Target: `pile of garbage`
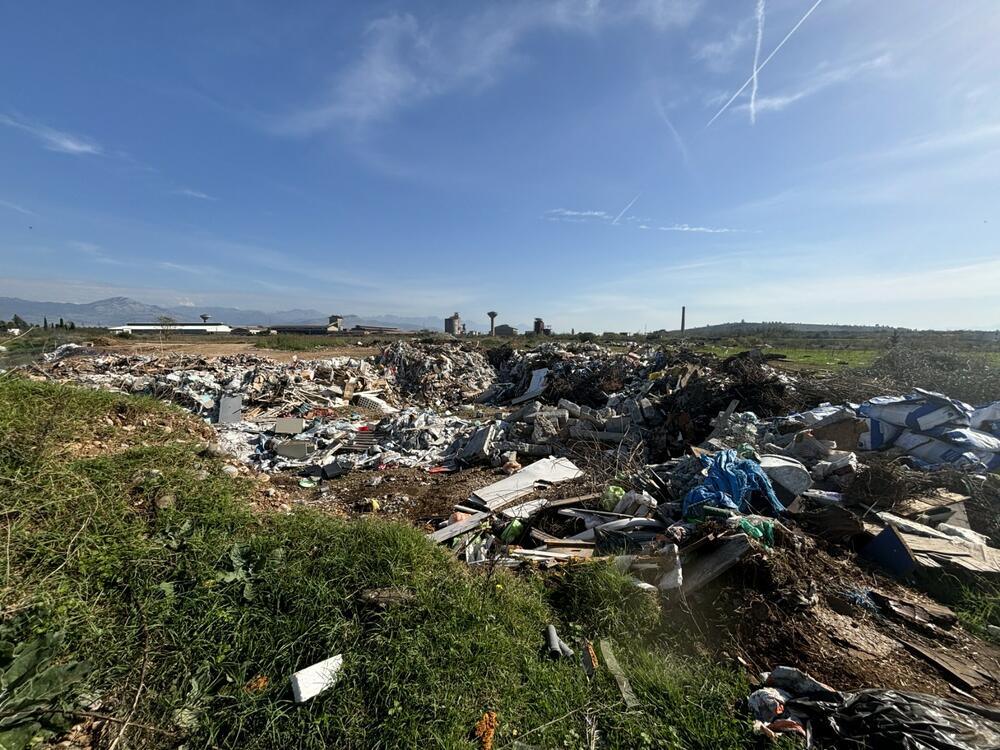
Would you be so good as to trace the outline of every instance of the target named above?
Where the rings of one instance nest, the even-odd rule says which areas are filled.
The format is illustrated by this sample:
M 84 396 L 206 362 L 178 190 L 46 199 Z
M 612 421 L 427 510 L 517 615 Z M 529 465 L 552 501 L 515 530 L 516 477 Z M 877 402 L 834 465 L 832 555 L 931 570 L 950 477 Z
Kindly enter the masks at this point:
M 218 419 L 221 397 L 226 394 L 239 395 L 248 418 L 272 418 L 305 405 L 311 408 L 333 408 L 347 405 L 355 394 L 377 394 L 391 391 L 390 385 L 378 368 L 365 359 L 342 357 L 323 360 L 279 363 L 265 357 L 243 354 L 209 358 L 185 355 L 93 354 L 89 356 L 75 355 L 78 350 L 62 347 L 46 357 L 47 365 L 43 371 L 47 377 L 72 382 L 92 388 L 153 397 L 174 402 L 202 418 Z
M 847 404 L 836 406 L 825 404 L 809 411 L 791 415 L 773 423 L 779 432 L 808 430 L 804 437 L 832 439 L 844 448 L 868 451 L 889 451 L 906 456 L 915 467 L 932 471 L 945 466 L 978 472 L 1000 470 L 1000 402 L 993 402 L 977 408 L 939 393 L 916 388 L 912 393 L 904 396 L 879 396 L 859 405 Z M 822 450 L 813 442 L 810 449 Z M 792 450 L 802 450 L 797 444 Z
M 871 451 L 893 451 L 906 458 L 914 469 L 929 470 L 944 466 L 977 472 L 998 470 L 1000 402 L 976 409 L 942 395 L 920 390 L 906 396 L 884 396 L 857 405 L 825 406 L 765 420 L 750 411 L 737 412 L 735 399 L 711 421 L 709 436 L 682 456 L 647 465 L 633 476 L 604 488 L 602 494 L 552 501 L 538 497 L 519 503 L 521 497 L 578 474 L 573 464 L 535 462 L 513 476 L 472 495 L 432 538 L 453 543 L 466 561 L 517 564 L 525 559 L 559 561 L 606 555 L 627 556 L 640 585 L 689 593 L 709 582 L 756 548 L 796 536 L 786 522 L 814 527 L 822 538 L 846 543 L 883 568 L 902 575 L 919 569 L 942 568 L 990 575 L 1000 573 L 1000 552 L 989 545 L 987 536 L 970 529 L 963 505 L 970 498 L 940 489 L 878 512 L 860 507 L 846 494 Z M 596 410 L 563 400 L 551 408 L 536 400 L 501 422 L 479 428 L 477 446 L 487 453 L 494 439 L 502 450 L 517 449 L 519 455 L 557 456 L 563 441 L 589 436 L 620 451 L 628 442 L 641 443 L 669 419 L 649 396 L 618 402 L 619 410 Z M 694 369 L 655 378 L 676 381 L 665 388 L 666 397 L 675 399 L 696 380 Z M 529 424 L 536 444 L 511 444 L 511 435 L 526 435 Z M 514 480 L 514 493 L 503 489 Z
M 873 398 L 861 404 L 825 405 L 790 413 L 786 406 L 800 404 L 797 380 L 770 366 L 760 352 L 749 352 L 720 361 L 706 355 L 646 348 L 616 355 L 594 344 L 559 346 L 550 343 L 526 352 L 506 351 L 489 358 L 470 348 L 396 342 L 371 359 L 339 358 L 281 363 L 248 354 L 216 358 L 86 353 L 70 344 L 47 356 L 44 375 L 93 387 L 170 400 L 218 426 L 220 446 L 260 470 L 277 471 L 337 460 L 352 466 L 439 466 L 452 470 L 478 464 L 495 466 L 554 455 L 571 455 L 573 444 L 583 442 L 621 453 L 638 453 L 652 464 L 686 456 L 693 445 L 712 452 L 730 448 L 755 459 L 777 479 L 779 495 L 804 491 L 810 481 L 825 482 L 830 491 L 845 491 L 863 464 L 858 454 L 877 450 L 905 454 L 914 466 L 927 470 L 945 465 L 978 472 L 1000 469 L 1000 402 L 977 408 L 929 391 Z M 294 445 L 280 449 L 273 428 L 281 417 L 304 418 L 303 428 L 286 436 Z M 507 404 L 507 413 L 488 420 L 455 416 L 450 408 L 475 414 L 475 403 Z
M 493 384 L 496 379 L 496 372 L 482 353 L 470 348 L 441 345 L 414 345 L 404 341 L 398 341 L 386 347 L 373 361 L 384 369 L 387 377 L 393 381 L 399 394 L 407 400 L 434 406 L 468 403 L 479 399 Z
M 648 389 L 645 379 L 647 374 L 657 368 L 658 350 L 649 347 L 624 353 L 614 353 L 600 345 L 583 343 L 562 346 L 548 343 L 527 351 L 508 350 L 507 356 L 497 361 L 497 382 L 490 397 L 501 402 L 537 390 L 545 393 L 545 400 L 554 404 L 563 398 L 592 408 L 600 408 L 608 405 L 609 399 L 640 395 Z
M 470 347 L 397 342 L 368 359 L 341 358 L 280 364 L 251 354 L 216 358 L 57 353 L 32 373 L 98 388 L 144 394 L 178 403 L 215 426 L 216 450 L 262 472 L 293 472 L 305 487 L 335 481 L 350 471 L 398 466 L 448 472 L 474 467 L 494 467 L 496 480 L 462 495 L 451 514 L 431 521 L 429 537 L 472 566 L 558 566 L 607 559 L 672 611 L 690 611 L 700 598 L 709 604 L 733 575 L 766 582 L 761 607 L 782 612 L 776 636 L 783 644 L 836 630 L 816 654 L 849 642 L 851 651 L 921 659 L 957 689 L 978 695 L 1000 695 L 1000 680 L 976 659 L 949 609 L 890 588 L 886 579 L 1000 582 L 1000 552 L 969 512 L 970 501 L 1000 470 L 1000 402 L 972 405 L 933 391 L 917 389 L 860 399 L 819 399 L 816 380 L 779 371 L 758 351 L 720 360 L 709 355 L 644 347 L 618 354 L 594 345 L 548 345 L 521 352 L 503 346 L 486 354 Z M 845 717 L 861 693 L 827 693 L 820 713 L 774 711 L 816 691 L 784 688 L 772 678 L 758 698 L 762 731 L 820 735 L 822 716 Z M 565 645 L 554 631 L 549 638 L 553 654 Z M 836 631 L 848 615 L 858 629 Z M 884 694 L 864 705 L 892 705 Z M 871 642 L 851 641 L 865 630 Z M 825 564 L 807 576 L 806 566 Z

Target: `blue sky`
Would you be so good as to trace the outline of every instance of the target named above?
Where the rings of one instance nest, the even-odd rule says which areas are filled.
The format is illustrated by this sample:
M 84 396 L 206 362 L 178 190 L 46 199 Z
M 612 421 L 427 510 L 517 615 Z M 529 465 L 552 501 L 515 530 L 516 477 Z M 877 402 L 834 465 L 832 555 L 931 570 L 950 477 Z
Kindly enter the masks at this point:
M 216 304 L 271 310 L 308 306 L 339 313 L 445 316 L 455 310 L 477 321 L 491 308 L 513 323 L 541 316 L 558 329 L 596 330 L 676 327 L 682 303 L 692 325 L 740 319 L 893 324 L 940 328 L 1000 326 L 1000 69 L 996 57 L 1000 4 L 994 0 L 820 0 L 541 0 L 498 2 L 325 2 L 285 4 L 223 1 L 152 7 L 133 2 L 8 4 L 0 30 L 0 295 L 79 302 L 120 294 L 159 304 Z

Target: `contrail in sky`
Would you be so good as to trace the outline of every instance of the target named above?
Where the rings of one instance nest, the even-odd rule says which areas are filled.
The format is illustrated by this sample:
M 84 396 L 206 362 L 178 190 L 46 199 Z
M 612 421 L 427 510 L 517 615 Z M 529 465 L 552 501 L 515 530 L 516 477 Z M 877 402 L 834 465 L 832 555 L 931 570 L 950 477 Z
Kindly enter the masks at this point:
M 726 103 L 705 126 L 707 128 L 720 116 L 724 113 L 732 103 L 752 82 L 757 72 L 763 69 L 767 64 L 781 48 L 823 1 L 824 0 L 817 0 L 799 21 L 792 28 L 775 48 L 759 66 L 755 66 L 754 73 Z
M 631 208 L 641 195 L 641 193 L 635 196 L 622 210 L 615 218 L 612 222 L 613 225 L 618 223 L 621 217 Z
M 752 83 L 750 105 L 750 114 L 751 124 L 755 124 L 756 120 L 756 100 L 758 89 L 758 79 L 759 61 L 761 49 L 765 14 L 765 0 L 757 0 L 756 11 L 756 18 L 757 28 L 752 77 Z

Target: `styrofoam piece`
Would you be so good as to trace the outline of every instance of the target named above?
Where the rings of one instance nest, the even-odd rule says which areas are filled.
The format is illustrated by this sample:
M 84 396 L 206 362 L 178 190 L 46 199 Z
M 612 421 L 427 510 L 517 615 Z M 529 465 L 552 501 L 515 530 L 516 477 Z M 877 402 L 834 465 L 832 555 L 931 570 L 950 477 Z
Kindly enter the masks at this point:
M 343 664 L 343 654 L 339 654 L 305 668 L 293 674 L 291 678 L 291 683 L 294 700 L 299 703 L 307 701 L 316 696 L 335 684 Z

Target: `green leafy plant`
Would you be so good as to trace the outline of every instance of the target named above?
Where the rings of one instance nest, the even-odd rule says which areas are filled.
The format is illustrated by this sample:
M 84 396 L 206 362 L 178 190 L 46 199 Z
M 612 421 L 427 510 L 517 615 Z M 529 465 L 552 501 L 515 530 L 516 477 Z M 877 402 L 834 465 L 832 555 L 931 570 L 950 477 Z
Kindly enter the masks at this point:
M 80 682 L 90 669 L 86 662 L 57 663 L 57 657 L 63 638 L 62 632 L 44 634 L 16 645 L 8 641 L 0 641 L 0 737 L 0 747 L 4 750 L 19 750 L 27 747 L 38 737 L 44 738 L 66 729 L 70 722 L 63 706 L 70 701 L 72 687 Z

